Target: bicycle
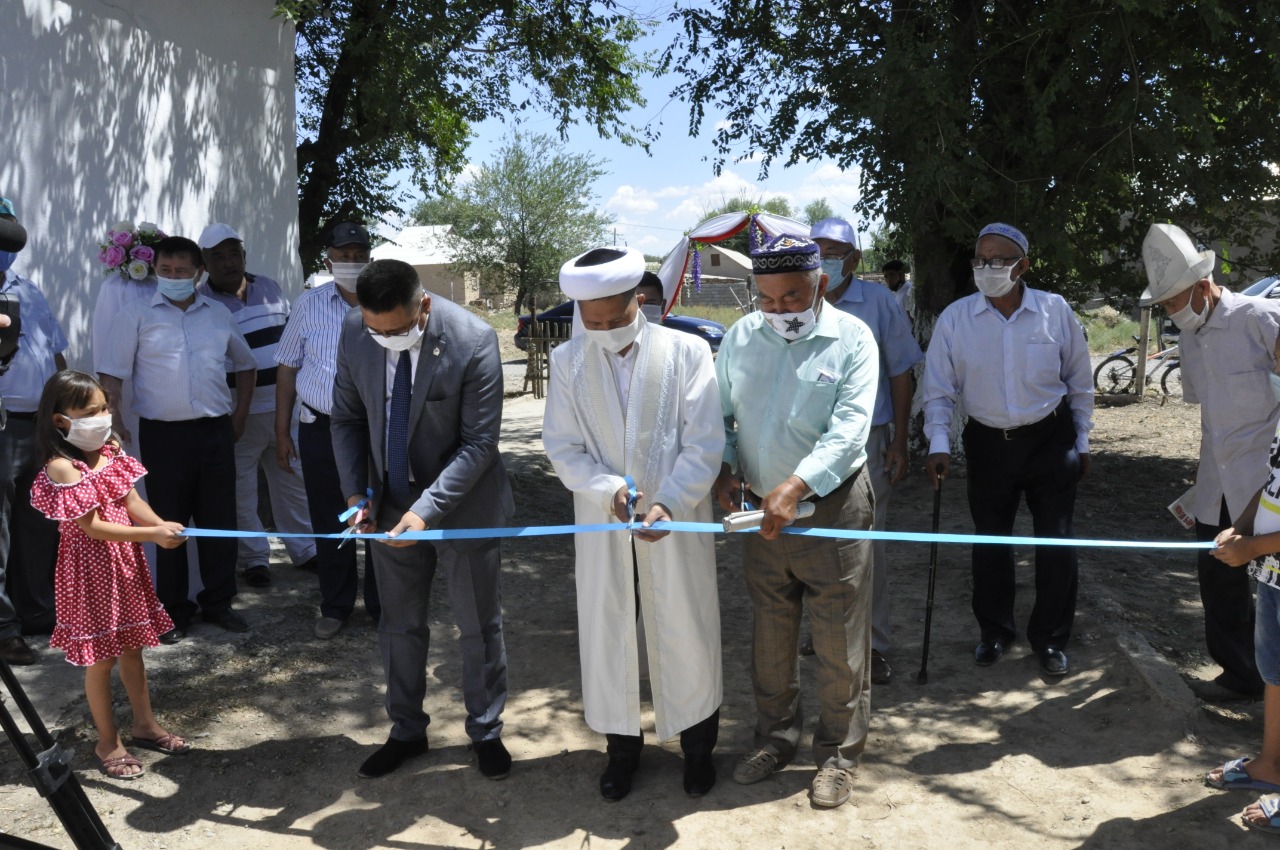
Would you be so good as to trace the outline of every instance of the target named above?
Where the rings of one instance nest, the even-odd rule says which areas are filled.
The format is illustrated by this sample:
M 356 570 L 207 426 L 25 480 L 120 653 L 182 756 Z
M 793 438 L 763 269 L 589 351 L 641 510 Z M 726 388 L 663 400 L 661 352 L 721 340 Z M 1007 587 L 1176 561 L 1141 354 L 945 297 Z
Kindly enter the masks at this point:
M 1114 352 L 1101 362 L 1094 373 L 1094 385 L 1097 392 L 1103 394 L 1117 394 L 1130 392 L 1133 385 L 1136 367 L 1132 356 L 1139 350 L 1134 346 Z M 1164 337 L 1161 342 L 1165 347 L 1147 357 L 1148 364 L 1145 376 L 1145 385 L 1151 386 L 1158 371 L 1164 370 L 1159 382 L 1162 394 L 1181 396 L 1180 348 L 1177 342 Z M 1135 336 L 1134 341 L 1138 342 L 1139 338 Z

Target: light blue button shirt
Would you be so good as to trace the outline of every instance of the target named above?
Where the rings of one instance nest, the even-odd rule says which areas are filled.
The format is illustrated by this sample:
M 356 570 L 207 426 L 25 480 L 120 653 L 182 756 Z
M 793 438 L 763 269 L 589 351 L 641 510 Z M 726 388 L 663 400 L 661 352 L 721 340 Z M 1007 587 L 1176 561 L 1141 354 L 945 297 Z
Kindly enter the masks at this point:
M 833 491 L 865 463 L 867 442 L 876 395 L 878 352 L 872 333 L 862 321 L 825 305 L 819 314 L 814 331 L 790 344 L 765 323 L 763 313 L 755 312 L 737 321 L 726 333 L 715 364 L 726 431 L 725 461 L 737 472 L 740 468 L 754 491 L 764 496 L 794 474 L 820 497 Z
M 1021 306 L 1007 319 L 979 292 L 948 305 L 937 321 L 927 354 L 922 392 L 926 432 L 931 453 L 950 453 L 950 430 L 956 404 L 961 403 L 968 416 L 989 427 L 1007 429 L 1032 424 L 1049 416 L 1065 398 L 1068 402 L 1077 432 L 1076 451 L 1086 453 L 1094 403 L 1091 367 L 1085 336 L 1069 305 L 1061 296 L 1025 287 Z
M 4 407 L 11 412 L 35 412 L 45 383 L 57 370 L 55 355 L 64 352 L 69 344 L 42 293 L 34 283 L 10 270 L 0 288 L 0 292 L 17 295 L 21 326 L 17 349 L 6 373 L 0 377 L 0 398 L 4 399 Z
M 893 409 L 889 378 L 901 375 L 923 359 L 924 355 L 912 334 L 910 324 L 894 293 L 881 285 L 854 278 L 838 300 L 832 306 L 863 321 L 872 332 L 880 353 L 876 401 L 872 419 L 873 427 L 893 422 Z
M 232 392 L 227 383 L 227 362 L 238 372 L 255 368 L 255 358 L 229 310 L 200 294 L 184 312 L 157 292 L 150 299 L 134 299 L 115 318 L 98 368 L 101 373 L 133 382 L 135 411 L 143 418 L 165 421 L 180 421 L 231 414 L 234 408 Z

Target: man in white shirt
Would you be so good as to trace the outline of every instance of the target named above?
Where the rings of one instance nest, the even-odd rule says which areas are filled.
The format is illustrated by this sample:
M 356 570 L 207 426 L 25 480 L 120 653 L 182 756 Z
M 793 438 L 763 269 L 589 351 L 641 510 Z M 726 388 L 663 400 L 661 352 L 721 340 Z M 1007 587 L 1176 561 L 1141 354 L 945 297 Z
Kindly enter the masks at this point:
M 1210 541 L 1236 521 L 1265 481 L 1270 444 L 1280 407 L 1269 385 L 1280 326 L 1280 304 L 1272 300 L 1236 295 L 1214 283 L 1212 273 L 1216 257 L 1213 251 L 1198 251 L 1185 232 L 1170 224 L 1153 224 L 1143 243 L 1143 257 L 1149 284 L 1139 303 L 1162 306 L 1179 329 L 1184 402 L 1201 405 L 1202 432 L 1199 465 L 1189 511 L 1195 516 L 1197 540 Z M 1224 669 L 1214 680 L 1190 682 L 1193 690 L 1203 699 L 1217 702 L 1259 698 L 1265 689 L 1255 662 L 1254 633 L 1255 612 L 1248 573 L 1228 566 L 1204 550 L 1198 556 L 1198 574 L 1205 619 L 1206 642 L 1211 657 Z
M 560 272 L 561 289 L 576 302 L 586 332 L 554 350 L 542 440 L 559 478 L 574 494 L 576 523 L 593 524 L 630 519 L 628 475 L 640 493 L 635 522 L 649 525 L 660 520 L 708 522 L 712 519 L 711 488 L 719 472 L 725 437 L 711 351 L 700 339 L 664 328 L 642 315 L 637 286 L 647 277 L 643 254 L 635 249 L 597 248 L 567 262 Z M 722 684 L 719 612 L 713 535 L 681 534 L 638 530 L 576 536 L 575 563 L 584 710 L 589 727 L 606 735 L 609 762 L 600 780 L 601 796 L 614 802 L 628 795 L 642 748 L 640 671 L 648 670 L 659 740 L 679 737 L 685 757 L 683 789 L 694 798 L 708 792 L 717 779 L 711 755 L 717 740 Z
M 968 461 L 968 497 L 976 534 L 1010 536 L 1024 493 L 1037 537 L 1070 538 L 1077 483 L 1089 468 L 1088 432 L 1092 427 L 1093 393 L 1089 356 L 1082 329 L 1062 296 L 1028 288 L 1020 278 L 1029 267 L 1027 238 L 1013 226 L 994 222 L 980 232 L 972 264 L 977 292 L 950 305 L 939 317 L 927 354 L 922 394 L 930 452 L 925 465 L 935 484 L 949 472 L 951 424 L 958 402 L 970 416 L 962 437 Z M 1069 672 L 1065 650 L 1074 617 L 1078 583 L 1075 547 L 1055 546 L 1036 549 L 1036 599 L 1027 628 L 1027 637 L 1045 675 L 1060 676 Z M 979 667 L 994 664 L 1017 635 L 1014 613 L 1015 573 L 1012 545 L 982 544 L 972 547 L 973 609 L 982 635 L 974 657 Z

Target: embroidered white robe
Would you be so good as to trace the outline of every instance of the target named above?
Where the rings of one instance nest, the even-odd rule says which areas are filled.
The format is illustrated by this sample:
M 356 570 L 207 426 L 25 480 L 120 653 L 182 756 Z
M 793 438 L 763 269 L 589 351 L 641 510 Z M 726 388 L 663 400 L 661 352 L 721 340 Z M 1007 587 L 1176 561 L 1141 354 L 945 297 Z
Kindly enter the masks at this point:
M 640 333 L 625 413 L 606 352 L 582 333 L 553 351 L 543 433 L 544 446 L 560 480 L 574 493 L 575 517 L 579 525 L 618 522 L 612 511 L 613 497 L 629 474 L 644 495 L 636 513 L 642 517 L 655 502 L 665 505 L 675 521 L 712 521 L 712 488 L 720 468 L 724 445 L 724 429 L 711 353 L 703 340 L 644 322 Z M 640 651 L 646 652 L 658 737 L 665 741 L 711 715 L 722 702 L 720 623 L 713 534 L 676 533 L 654 543 L 634 540 L 625 531 L 575 535 L 577 600 L 585 718 L 591 729 L 603 733 L 640 735 Z M 637 631 L 637 601 L 644 635 Z

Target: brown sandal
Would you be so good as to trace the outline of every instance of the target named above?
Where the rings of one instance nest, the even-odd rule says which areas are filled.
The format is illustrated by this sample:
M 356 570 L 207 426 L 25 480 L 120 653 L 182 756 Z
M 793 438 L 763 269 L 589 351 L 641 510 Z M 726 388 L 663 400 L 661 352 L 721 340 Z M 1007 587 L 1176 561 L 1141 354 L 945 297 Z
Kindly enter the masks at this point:
M 145 749 L 152 750 L 167 755 L 179 755 L 188 753 L 191 749 L 191 745 L 178 735 L 168 733 L 158 738 L 152 739 L 132 736 L 132 740 L 135 746 Z
M 144 775 L 145 770 L 141 769 L 135 773 L 124 772 L 125 768 L 134 767 L 143 768 L 142 763 L 132 755 L 128 754 L 123 756 L 106 759 L 100 759 L 99 771 L 109 778 L 125 781 L 135 780 Z

